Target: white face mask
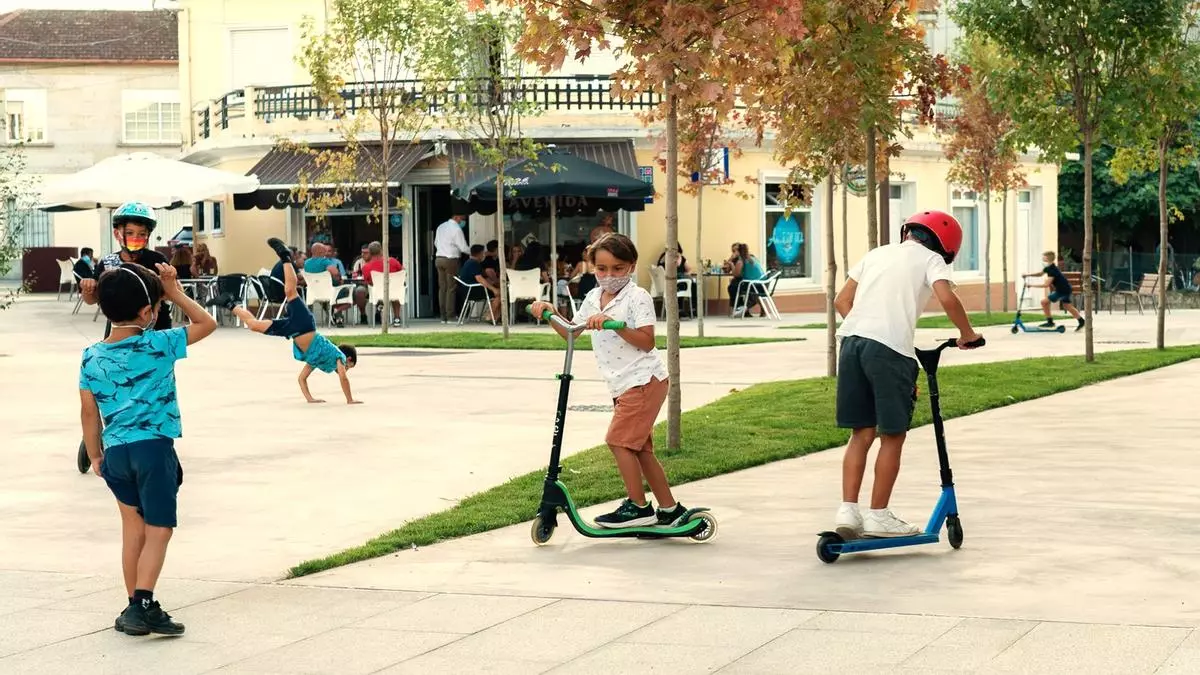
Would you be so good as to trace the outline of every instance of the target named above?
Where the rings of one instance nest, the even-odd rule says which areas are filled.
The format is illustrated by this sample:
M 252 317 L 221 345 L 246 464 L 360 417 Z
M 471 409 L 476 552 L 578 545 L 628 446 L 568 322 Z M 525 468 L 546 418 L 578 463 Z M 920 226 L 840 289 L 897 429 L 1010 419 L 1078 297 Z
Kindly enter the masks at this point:
M 632 274 L 628 275 L 620 276 L 597 277 L 597 283 L 603 290 L 611 294 L 618 294 L 632 279 Z

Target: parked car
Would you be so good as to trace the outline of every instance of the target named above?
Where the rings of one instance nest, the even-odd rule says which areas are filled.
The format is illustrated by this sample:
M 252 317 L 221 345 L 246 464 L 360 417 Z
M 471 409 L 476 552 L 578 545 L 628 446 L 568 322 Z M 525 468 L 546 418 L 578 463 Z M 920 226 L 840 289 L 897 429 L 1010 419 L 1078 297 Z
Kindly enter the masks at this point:
M 192 226 L 184 226 L 167 242 L 167 246 L 172 249 L 181 246 L 186 246 L 191 247 L 193 244 L 193 235 Z

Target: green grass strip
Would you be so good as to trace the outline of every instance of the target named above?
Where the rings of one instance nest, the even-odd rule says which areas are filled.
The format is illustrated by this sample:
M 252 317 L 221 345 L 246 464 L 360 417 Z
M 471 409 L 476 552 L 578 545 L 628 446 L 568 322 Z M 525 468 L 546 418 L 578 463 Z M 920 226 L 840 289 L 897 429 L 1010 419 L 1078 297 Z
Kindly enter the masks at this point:
M 968 313 L 970 322 L 976 327 L 982 327 L 1004 325 L 1014 324 L 1015 312 L 994 312 L 987 314 L 982 312 Z M 917 328 L 929 328 L 934 329 L 953 328 L 952 322 L 944 315 L 922 317 L 918 320 Z M 1023 311 L 1023 322 L 1035 324 L 1044 322 L 1044 315 L 1038 310 Z M 786 325 L 777 327 L 784 330 L 826 329 L 826 322 L 798 325 Z M 1074 328 L 1074 319 L 1063 319 L 1061 315 L 1056 315 L 1056 321 L 1067 321 L 1068 328 Z
M 656 427 L 655 443 L 673 486 L 845 445 L 850 433 L 835 426 L 835 379 L 825 377 L 757 385 L 683 414 L 681 422 L 685 448 L 667 452 L 664 440 L 665 424 Z M 1155 350 L 1151 349 L 1104 352 L 1090 365 L 1081 356 L 1032 358 L 1023 360 L 944 367 L 938 370 L 944 418 L 951 419 L 1079 388 L 1094 383 L 1156 369 L 1200 357 L 1200 345 Z M 492 530 L 533 519 L 540 500 L 544 469 L 539 469 L 467 498 L 448 510 L 421 517 L 355 548 L 292 567 L 290 577 L 302 576 L 406 549 Z M 601 445 L 564 459 L 564 477 L 579 508 L 623 497 L 624 490 L 607 448 Z M 923 374 L 920 399 L 913 421 L 914 427 L 931 423 Z M 547 397 L 546 453 L 551 435 L 552 397 Z M 954 351 L 947 351 L 944 363 L 953 363 Z
M 546 333 L 512 333 L 506 341 L 500 332 L 453 332 L 399 333 L 338 336 L 334 341 L 338 344 L 347 344 L 360 347 L 403 348 L 420 348 L 458 350 L 562 350 L 565 344 L 561 337 L 547 329 Z M 803 340 L 804 338 L 709 337 L 681 336 L 681 348 L 717 347 Z M 590 336 L 582 335 L 576 340 L 576 348 L 582 351 L 592 350 Z M 655 338 L 659 348 L 666 348 L 667 336 L 660 335 Z

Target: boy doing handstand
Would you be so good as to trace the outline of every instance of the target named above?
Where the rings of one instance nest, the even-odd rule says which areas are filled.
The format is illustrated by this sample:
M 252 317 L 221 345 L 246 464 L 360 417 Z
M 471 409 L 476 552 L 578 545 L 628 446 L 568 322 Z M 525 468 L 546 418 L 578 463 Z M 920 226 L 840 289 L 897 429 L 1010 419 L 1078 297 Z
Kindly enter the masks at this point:
M 308 403 L 323 403 L 323 400 L 313 398 L 308 387 L 307 381 L 314 368 L 326 373 L 337 372 L 347 404 L 358 404 L 363 403 L 353 398 L 347 372 L 357 364 L 357 353 L 355 347 L 348 345 L 335 346 L 329 339 L 317 332 L 314 317 L 298 293 L 298 281 L 290 250 L 279 238 L 270 238 L 268 243 L 282 261 L 285 291 L 285 318 L 268 321 L 255 318 L 249 311 L 236 303 L 236 299 L 230 294 L 222 294 L 211 303 L 228 308 L 252 331 L 292 340 L 294 358 L 305 364 L 298 378 L 300 390 Z

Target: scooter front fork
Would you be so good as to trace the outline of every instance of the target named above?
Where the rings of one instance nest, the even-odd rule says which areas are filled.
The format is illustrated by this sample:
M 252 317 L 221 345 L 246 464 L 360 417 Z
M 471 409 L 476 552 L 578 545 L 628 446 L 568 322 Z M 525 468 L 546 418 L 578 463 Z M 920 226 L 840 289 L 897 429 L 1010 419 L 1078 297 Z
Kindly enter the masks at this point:
M 925 529 L 925 533 L 935 533 L 939 531 L 949 516 L 958 516 L 957 504 L 953 485 L 947 485 L 942 488 L 942 492 L 936 505 L 930 520 Z
M 556 525 L 556 514 L 560 508 L 565 513 L 568 507 L 567 497 L 558 481 L 547 477 L 544 482 L 542 499 L 538 511 L 543 523 Z

